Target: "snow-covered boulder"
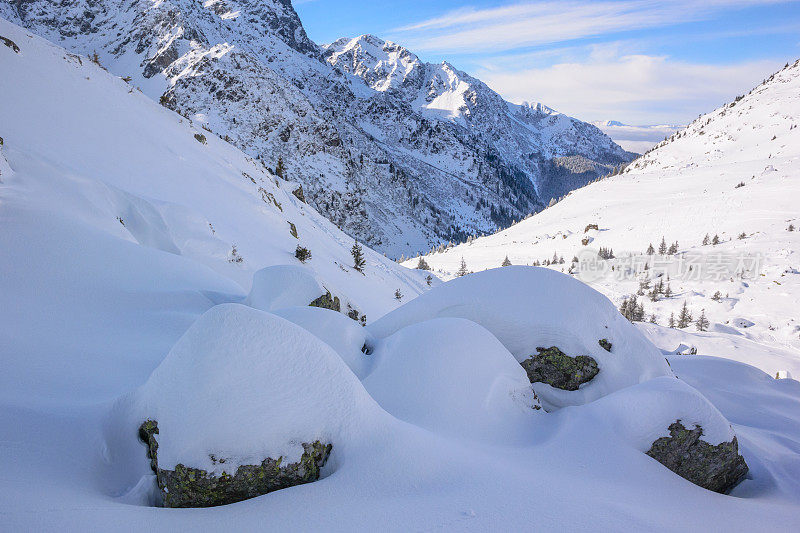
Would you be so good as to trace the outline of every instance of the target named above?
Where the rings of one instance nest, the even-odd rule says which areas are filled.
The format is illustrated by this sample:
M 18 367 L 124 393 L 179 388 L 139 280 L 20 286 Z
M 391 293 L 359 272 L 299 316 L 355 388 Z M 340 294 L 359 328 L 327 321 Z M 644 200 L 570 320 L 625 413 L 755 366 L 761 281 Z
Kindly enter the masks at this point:
M 275 314 L 302 327 L 333 348 L 352 371 L 360 380 L 367 374 L 371 358 L 366 354 L 367 330 L 358 322 L 341 313 L 321 308 L 304 306 L 306 307 L 293 307 L 277 310 Z
M 586 424 L 600 423 L 615 430 L 627 443 L 652 457 L 680 476 L 704 488 L 726 494 L 749 471 L 744 459 L 739 453 L 737 438 L 729 422 L 701 393 L 679 379 L 668 377 L 661 377 L 617 392 L 589 405 L 581 407 L 579 412 L 571 413 L 584 420 Z
M 386 337 L 409 325 L 439 317 L 458 317 L 476 322 L 493 334 L 520 363 L 538 356 L 537 348 L 557 348 L 568 357 L 586 356 L 594 360 L 599 371 L 590 381 L 581 384 L 577 390 L 563 390 L 544 383 L 534 383 L 534 388 L 546 409 L 587 403 L 626 387 L 660 376 L 672 376 L 671 372 L 661 352 L 617 311 L 616 307 L 603 295 L 572 277 L 545 268 L 510 266 L 473 274 L 450 281 L 418 297 L 368 326 L 369 331 L 377 338 Z
M 462 437 L 484 439 L 505 439 L 524 432 L 534 412 L 540 408 L 524 371 L 507 349 L 486 329 L 468 320 L 453 318 L 439 318 L 406 327 L 378 343 L 374 349 L 372 370 L 363 382 L 369 393 L 387 411 L 396 417 L 435 432 Z
M 296 306 L 306 306 L 314 302 L 317 307 L 332 307 L 334 302 L 338 303 L 338 298 L 333 298 L 312 270 L 305 267 L 292 265 L 278 265 L 261 269 L 254 274 L 251 290 L 244 304 L 263 311 L 273 311 L 278 309 Z
M 191 326 L 144 385 L 117 403 L 115 419 L 130 421 L 146 444 L 165 505 L 172 507 L 210 506 L 233 502 L 289 486 L 317 479 L 330 451 L 345 440 L 359 418 L 380 411 L 360 383 L 331 348 L 304 329 L 277 316 L 236 304 L 224 304 L 210 309 Z

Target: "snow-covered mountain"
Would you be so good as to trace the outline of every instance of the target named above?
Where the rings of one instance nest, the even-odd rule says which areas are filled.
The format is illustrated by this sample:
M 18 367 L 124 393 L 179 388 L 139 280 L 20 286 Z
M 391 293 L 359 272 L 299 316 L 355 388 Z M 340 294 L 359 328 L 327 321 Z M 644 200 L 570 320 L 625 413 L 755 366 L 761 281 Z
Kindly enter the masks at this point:
M 1 15 L 77 53 L 97 54 L 101 64 L 119 76 L 127 76 L 151 98 L 205 126 L 275 170 L 282 158 L 287 176 L 302 183 L 308 202 L 347 233 L 392 256 L 427 249 L 443 241 L 496 229 L 544 207 L 548 202 L 630 160 L 631 156 L 594 127 L 539 106 L 509 105 L 482 83 L 447 65 L 424 65 L 412 53 L 370 37 L 341 41 L 322 49 L 309 40 L 289 0 L 175 0 L 152 2 L 145 0 L 81 0 L 64 5 L 50 0 L 0 3 Z
M 503 231 L 424 257 L 434 271 L 446 278 L 456 275 L 463 257 L 469 271 L 497 267 L 507 255 L 513 265 L 559 261 L 552 268 L 572 272 L 619 303 L 636 293 L 645 276 L 655 285 L 658 271 L 670 275 L 671 296 L 640 294 L 648 321 L 653 314 L 658 323 L 666 326 L 672 313 L 676 318 L 685 301 L 696 319 L 704 308 L 715 336 L 699 333 L 689 341 L 669 329 L 643 325 L 665 349 L 673 350 L 683 342 L 711 350 L 714 343 L 737 346 L 728 356 L 756 364 L 772 375 L 784 370 L 800 376 L 800 320 L 795 302 L 800 301 L 800 179 L 800 63 L 794 62 L 745 95 L 701 117 L 628 166 L 623 174 L 612 176 L 572 192 L 561 202 Z M 662 237 L 668 246 L 677 241 L 678 253 L 662 257 L 657 253 Z M 615 260 L 593 262 L 601 248 L 614 250 Z M 762 360 L 752 359 L 754 352 L 763 353 L 769 347 Z M 645 254 L 650 244 L 654 245 L 654 255 Z M 417 258 L 404 264 L 414 268 Z M 643 271 L 645 260 L 649 261 L 649 271 Z M 571 268 L 573 257 L 580 261 Z M 600 272 L 589 273 L 591 266 Z

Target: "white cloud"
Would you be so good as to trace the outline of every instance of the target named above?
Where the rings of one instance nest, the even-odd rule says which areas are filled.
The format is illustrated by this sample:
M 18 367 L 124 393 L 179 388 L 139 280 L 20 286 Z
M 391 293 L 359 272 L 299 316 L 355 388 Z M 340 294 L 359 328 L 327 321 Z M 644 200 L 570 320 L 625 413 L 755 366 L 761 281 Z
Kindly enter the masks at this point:
M 664 56 L 634 55 L 613 55 L 610 48 L 605 48 L 581 62 L 564 62 L 545 67 L 514 70 L 493 67 L 489 64 L 476 74 L 496 91 L 512 102 L 539 101 L 564 113 L 586 120 L 603 120 L 612 119 L 631 124 L 648 124 L 688 122 L 696 117 L 698 113 L 710 111 L 741 93 L 746 92 L 783 65 L 775 61 L 754 61 L 731 65 L 710 65 L 677 61 Z
M 608 34 L 616 32 L 669 25 L 677 23 L 704 19 L 715 11 L 763 4 L 778 3 L 782 0 L 682 0 L 660 1 L 629 0 L 623 1 L 600 1 L 573 0 L 560 2 L 548 1 L 526 2 L 487 9 L 467 8 L 449 12 L 440 16 L 392 30 L 390 37 L 413 49 L 422 51 L 455 52 L 499 51 Z

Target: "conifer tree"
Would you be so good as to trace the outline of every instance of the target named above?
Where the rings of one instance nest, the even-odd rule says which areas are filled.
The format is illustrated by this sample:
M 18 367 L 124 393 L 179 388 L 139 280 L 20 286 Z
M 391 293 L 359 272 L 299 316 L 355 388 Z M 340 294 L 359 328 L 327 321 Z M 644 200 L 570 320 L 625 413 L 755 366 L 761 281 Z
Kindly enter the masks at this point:
M 432 284 L 432 277 L 430 274 L 426 276 L 426 282 L 428 286 L 431 286 Z
M 394 297 L 394 298 L 399 301 L 401 301 L 403 296 L 399 288 L 395 290 Z
M 710 243 L 710 239 L 709 234 L 706 234 L 704 238 L 703 237 L 702 245 L 705 246 L 709 244 Z
M 663 236 L 662 240 L 659 246 L 658 251 L 659 255 L 666 255 L 667 251 L 667 245 Z
M 675 328 L 676 325 L 674 316 L 674 312 L 671 312 L 668 321 L 668 327 L 671 328 Z
M 285 179 L 286 171 L 286 170 L 282 157 L 279 157 L 278 161 L 276 166 L 275 173 L 278 177 Z
M 506 254 L 505 258 L 502 263 L 501 266 L 505 267 L 507 266 L 511 266 L 512 264 L 509 259 L 507 255 Z
M 686 301 L 684 301 L 683 306 L 679 315 L 677 323 L 677 327 L 682 329 L 688 327 L 692 320 L 692 316 L 688 309 Z
M 701 314 L 696 321 L 695 324 L 697 330 L 702 332 L 707 331 L 709 326 L 709 322 L 706 318 L 704 308 L 701 312 Z
M 422 270 L 430 270 L 430 266 L 428 264 L 422 256 L 420 256 L 419 259 L 418 264 L 415 268 Z
M 712 240 L 712 245 L 716 245 L 720 243 L 721 242 L 719 236 L 715 234 L 715 235 Z
M 358 271 L 363 273 L 364 268 L 366 263 L 363 253 L 363 248 L 359 245 L 358 241 L 355 241 L 353 246 L 351 249 L 351 254 L 353 258 L 354 263 L 353 268 Z
M 465 276 L 470 273 L 469 272 L 465 261 L 463 257 L 463 255 L 461 259 L 461 264 L 459 269 L 456 273 L 456 277 L 461 277 Z
M 655 250 L 652 243 L 650 243 L 649 246 L 646 251 L 647 255 L 653 255 L 655 254 Z

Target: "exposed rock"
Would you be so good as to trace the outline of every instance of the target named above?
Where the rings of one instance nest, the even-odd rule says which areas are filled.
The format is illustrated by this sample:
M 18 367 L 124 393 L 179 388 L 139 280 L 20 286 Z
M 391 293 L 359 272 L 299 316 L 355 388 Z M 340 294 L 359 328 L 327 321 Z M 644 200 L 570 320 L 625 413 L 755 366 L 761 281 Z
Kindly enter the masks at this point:
M 554 346 L 549 348 L 536 347 L 539 353 L 520 363 L 526 371 L 531 383 L 543 382 L 559 389 L 573 391 L 578 389 L 580 385 L 589 381 L 596 376 L 599 371 L 597 363 L 592 357 L 583 355 L 575 357 L 568 356 Z
M 20 48 L 11 40 L 2 36 L 0 36 L 0 41 L 8 47 L 12 49 L 15 53 L 19 53 L 20 52 Z
M 607 351 L 611 353 L 612 347 L 612 343 L 607 339 L 603 338 L 598 341 L 598 344 Z
M 690 431 L 678 420 L 669 426 L 670 436 L 657 439 L 646 453 L 680 476 L 706 489 L 721 493 L 727 493 L 742 479 L 749 469 L 744 459 L 738 452 L 738 443 L 735 436 L 731 442 L 723 442 L 715 446 L 700 439 L 704 431 L 699 425 Z
M 314 307 L 318 307 L 328 309 L 339 312 L 341 309 L 340 299 L 336 296 L 332 296 L 329 291 L 323 295 L 312 301 L 308 306 Z
M 180 464 L 176 465 L 174 470 L 162 469 L 158 467 L 157 453 L 158 447 L 155 435 L 159 433 L 156 421 L 148 420 L 143 423 L 139 430 L 139 437 L 147 444 L 151 467 L 156 474 L 159 488 L 161 492 L 164 506 L 177 508 L 218 506 L 240 501 L 292 486 L 319 480 L 320 470 L 326 462 L 332 448 L 331 444 L 324 444 L 317 440 L 311 444 L 303 443 L 304 452 L 298 462 L 282 465 L 282 458 L 267 458 L 257 465 L 240 465 L 233 475 L 225 472 L 217 476 L 201 469 L 193 468 Z M 226 461 L 211 455 L 212 462 L 222 464 Z
M 306 201 L 302 186 L 299 186 L 298 188 L 292 191 L 292 194 L 299 200 L 304 203 L 306 202 Z

